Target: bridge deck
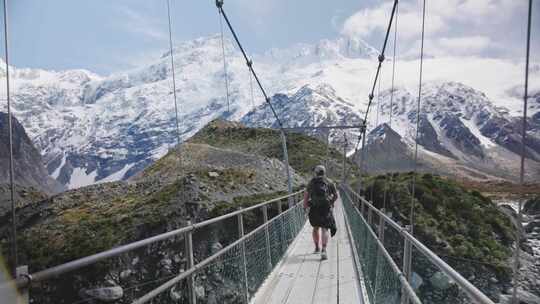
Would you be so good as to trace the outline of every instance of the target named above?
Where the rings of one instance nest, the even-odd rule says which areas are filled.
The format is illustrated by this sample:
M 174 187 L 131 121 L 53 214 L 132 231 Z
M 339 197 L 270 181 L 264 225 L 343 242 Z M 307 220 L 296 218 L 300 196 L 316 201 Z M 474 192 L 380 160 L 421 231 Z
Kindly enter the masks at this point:
M 321 262 L 319 254 L 313 254 L 314 247 L 311 235 L 311 226 L 307 222 L 281 263 L 269 277 L 253 299 L 252 303 L 257 304 L 269 303 L 274 304 L 304 304 L 309 303 L 313 304 L 354 303 L 364 303 L 360 294 L 357 277 L 352 256 L 352 249 L 346 229 L 341 201 L 337 201 L 335 211 L 335 216 L 339 232 L 330 240 L 328 247 L 328 260 Z

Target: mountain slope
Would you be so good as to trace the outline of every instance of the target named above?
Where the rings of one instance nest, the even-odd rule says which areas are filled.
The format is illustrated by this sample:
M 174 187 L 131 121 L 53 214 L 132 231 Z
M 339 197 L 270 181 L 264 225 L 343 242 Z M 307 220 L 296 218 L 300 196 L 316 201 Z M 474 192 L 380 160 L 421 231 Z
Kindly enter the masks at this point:
M 47 193 L 55 193 L 60 191 L 64 188 L 49 176 L 44 167 L 41 155 L 28 136 L 24 128 L 17 119 L 12 118 L 12 126 L 14 173 L 14 182 L 18 185 L 24 187 L 32 187 L 40 191 Z M 8 115 L 0 111 L 0 184 L 7 184 L 10 182 L 9 175 L 9 166 L 10 162 L 9 153 L 9 138 Z

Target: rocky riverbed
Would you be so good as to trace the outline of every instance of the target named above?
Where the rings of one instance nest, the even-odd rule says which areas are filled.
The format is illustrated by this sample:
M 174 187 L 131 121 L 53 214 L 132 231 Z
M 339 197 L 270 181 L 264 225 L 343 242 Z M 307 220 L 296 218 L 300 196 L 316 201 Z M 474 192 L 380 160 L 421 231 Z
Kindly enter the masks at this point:
M 530 199 L 523 205 L 523 211 L 522 222 L 518 226 L 522 228 L 523 236 L 521 247 L 522 249 L 520 256 L 519 283 L 518 293 L 521 303 L 540 303 L 540 198 Z M 500 208 L 512 219 L 515 224 L 517 223 L 517 215 L 519 202 L 516 198 L 497 201 Z M 507 295 L 502 295 L 500 303 L 510 303 L 511 295 L 511 290 L 506 290 Z

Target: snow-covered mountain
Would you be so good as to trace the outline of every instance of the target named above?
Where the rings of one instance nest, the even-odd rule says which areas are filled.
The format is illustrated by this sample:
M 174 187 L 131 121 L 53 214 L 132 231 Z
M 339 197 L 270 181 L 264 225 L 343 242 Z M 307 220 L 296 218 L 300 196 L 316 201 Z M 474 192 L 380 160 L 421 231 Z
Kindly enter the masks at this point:
M 291 95 L 281 94 L 275 94 L 271 100 L 272 104 L 275 109 L 277 114 L 285 128 L 295 128 L 299 127 L 303 128 L 329 126 L 361 126 L 363 119 L 360 115 L 361 113 L 355 109 L 354 105 L 337 96 L 335 91 L 330 85 L 319 85 L 313 89 L 310 85 L 305 85 Z M 344 139 L 350 140 L 358 137 L 360 130 L 356 128 L 354 129 L 341 130 L 315 129 L 298 129 L 302 132 L 321 139 L 325 141 L 328 140 L 332 143 L 337 146 L 343 145 Z M 244 116 L 240 121 L 249 126 L 278 128 L 279 124 L 275 119 L 268 105 L 264 104 L 255 108 Z
M 495 106 L 484 93 L 457 82 L 428 83 L 423 90 L 418 142 L 423 165 L 431 170 L 476 178 L 502 177 L 512 179 L 516 178 L 519 173 L 521 146 L 521 122 L 519 118 L 510 116 L 506 111 Z M 393 108 L 389 109 L 392 91 L 388 90 L 381 93 L 381 98 L 374 121 L 369 122 L 374 126 L 383 121 L 385 128 L 374 129 L 369 135 L 368 146 L 368 160 L 367 165 L 373 170 L 388 170 L 396 165 L 385 165 L 383 160 L 388 160 L 390 156 L 382 157 L 381 147 L 400 150 L 411 160 L 416 132 L 417 106 L 417 98 L 403 88 L 397 88 L 393 93 Z M 535 177 L 540 176 L 540 135 L 538 131 L 538 124 L 534 118 L 530 122 L 526 143 L 527 167 L 528 176 Z M 410 170 L 413 165 L 411 161 L 402 161 L 399 170 Z M 388 147 L 391 140 L 393 148 Z
M 168 51 L 152 63 L 130 71 L 105 77 L 84 70 L 54 71 L 12 68 L 12 92 L 14 112 L 43 156 L 49 173 L 64 185 L 74 188 L 94 183 L 128 178 L 162 155 L 176 143 L 170 55 Z M 361 40 L 341 37 L 334 40 L 324 40 L 314 45 L 300 44 L 284 50 L 275 49 L 254 57 L 254 66 L 286 126 L 358 124 L 363 116 L 376 63 L 377 51 Z M 483 161 L 480 168 L 496 174 L 502 167 L 493 167 L 500 159 L 513 162 L 516 156 L 517 120 L 513 117 L 519 110 L 519 81 L 508 82 L 503 85 L 489 86 L 486 79 L 470 77 L 478 69 L 473 65 L 463 65 L 462 78 L 441 74 L 440 70 L 426 72 L 429 81 L 444 79 L 458 79 L 465 84 L 439 82 L 428 87 L 424 93 L 423 136 L 421 140 L 425 153 L 465 163 Z M 211 36 L 177 44 L 174 53 L 181 137 L 184 141 L 210 121 L 218 117 L 239 120 L 251 125 L 273 125 L 274 121 L 255 85 L 251 86 L 247 68 L 241 55 L 230 40 L 225 41 L 230 97 L 230 110 L 227 103 L 220 36 Z M 410 92 L 415 83 L 416 62 L 398 62 L 398 82 L 401 86 L 395 93 L 395 120 L 391 127 L 410 148 L 415 104 Z M 540 153 L 536 141 L 540 133 L 540 93 L 535 93 L 531 103 L 531 139 L 527 152 L 537 162 Z M 381 104 L 388 104 L 389 73 L 383 70 Z M 382 105 L 379 122 L 387 122 L 388 108 Z M 330 135 L 333 142 L 339 145 L 343 135 L 337 131 Z M 370 130 L 376 125 L 374 110 L 369 117 Z M 350 130 L 348 140 L 356 139 L 358 130 Z M 532 72 L 532 80 L 540 80 L 540 72 Z M 452 59 L 443 59 L 444 64 L 452 67 Z M 469 86 L 488 91 L 489 97 Z M 6 73 L 0 63 L 0 76 Z M 427 60 L 426 67 L 436 62 Z

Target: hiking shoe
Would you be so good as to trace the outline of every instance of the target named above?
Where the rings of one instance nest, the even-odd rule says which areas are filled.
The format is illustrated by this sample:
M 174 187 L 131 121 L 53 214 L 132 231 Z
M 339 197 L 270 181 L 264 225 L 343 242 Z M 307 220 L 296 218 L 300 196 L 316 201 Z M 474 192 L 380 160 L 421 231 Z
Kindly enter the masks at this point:
M 325 249 L 323 249 L 321 253 L 321 260 L 326 260 L 328 259 L 327 254 Z

